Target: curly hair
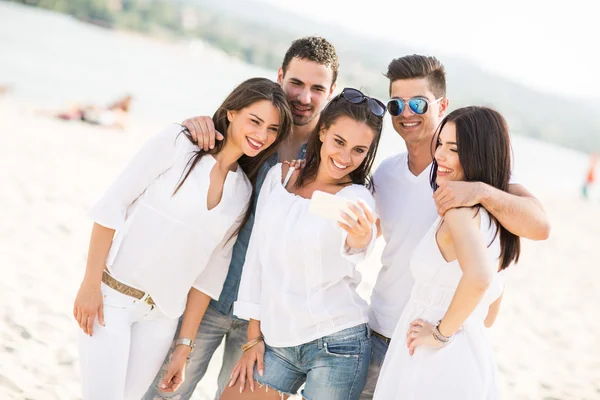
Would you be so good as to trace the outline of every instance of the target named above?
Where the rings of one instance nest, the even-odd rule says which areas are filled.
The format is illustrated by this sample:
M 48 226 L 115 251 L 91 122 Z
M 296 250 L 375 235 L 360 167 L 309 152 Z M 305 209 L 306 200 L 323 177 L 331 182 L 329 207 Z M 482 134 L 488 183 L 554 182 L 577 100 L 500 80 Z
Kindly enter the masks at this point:
M 298 39 L 292 42 L 284 57 L 282 68 L 284 76 L 291 60 L 295 57 L 315 62 L 325 66 L 331 68 L 333 75 L 332 85 L 336 82 L 339 69 L 339 60 L 335 48 L 330 42 L 323 38 L 318 36 L 310 36 Z

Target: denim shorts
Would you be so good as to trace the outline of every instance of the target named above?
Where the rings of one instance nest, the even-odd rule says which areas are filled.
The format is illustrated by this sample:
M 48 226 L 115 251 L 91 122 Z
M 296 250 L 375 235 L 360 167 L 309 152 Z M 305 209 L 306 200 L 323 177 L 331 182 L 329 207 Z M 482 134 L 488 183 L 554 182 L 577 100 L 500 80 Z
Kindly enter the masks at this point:
M 370 330 L 366 324 L 361 324 L 298 346 L 288 347 L 272 347 L 266 344 L 264 360 L 264 375 L 260 376 L 255 368 L 254 379 L 260 384 L 281 393 L 290 394 L 296 394 L 302 385 L 306 384 L 301 394 L 307 400 L 350 400 L 359 399 L 366 381 L 371 354 Z

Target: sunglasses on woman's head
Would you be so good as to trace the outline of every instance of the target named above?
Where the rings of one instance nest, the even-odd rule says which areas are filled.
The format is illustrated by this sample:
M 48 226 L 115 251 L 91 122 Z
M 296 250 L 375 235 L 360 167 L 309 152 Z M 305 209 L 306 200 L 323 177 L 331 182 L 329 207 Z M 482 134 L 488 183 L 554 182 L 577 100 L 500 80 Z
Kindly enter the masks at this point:
M 422 97 L 414 97 L 408 100 L 400 99 L 393 99 L 389 101 L 387 105 L 387 109 L 392 116 L 399 116 L 404 110 L 406 104 L 408 104 L 409 109 L 414 113 L 420 115 L 425 114 L 428 110 L 430 105 L 434 104 L 440 101 L 444 97 L 441 97 L 432 102 L 426 98 Z
M 385 113 L 385 106 L 380 100 L 365 95 L 360 91 L 356 89 L 352 88 L 344 88 L 339 96 L 343 97 L 347 101 L 354 104 L 359 104 L 365 101 L 368 101 L 369 110 L 373 114 L 378 117 L 383 117 Z

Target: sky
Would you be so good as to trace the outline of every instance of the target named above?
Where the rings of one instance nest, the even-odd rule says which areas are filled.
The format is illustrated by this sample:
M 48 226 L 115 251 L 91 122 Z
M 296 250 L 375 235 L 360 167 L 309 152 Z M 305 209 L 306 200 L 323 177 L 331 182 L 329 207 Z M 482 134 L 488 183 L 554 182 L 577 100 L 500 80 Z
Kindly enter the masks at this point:
M 600 36 L 596 10 L 596 0 L 570 0 L 566 1 L 550 0 L 504 0 L 498 1 L 476 0 L 422 0 L 414 3 L 397 0 L 360 1 L 356 0 L 304 0 L 300 1 L 278 0 L 260 0 L 320 22 L 339 25 L 360 33 L 395 40 L 425 53 L 439 56 L 443 60 L 443 54 L 460 55 L 473 61 L 485 69 L 543 91 L 576 97 L 600 99 Z

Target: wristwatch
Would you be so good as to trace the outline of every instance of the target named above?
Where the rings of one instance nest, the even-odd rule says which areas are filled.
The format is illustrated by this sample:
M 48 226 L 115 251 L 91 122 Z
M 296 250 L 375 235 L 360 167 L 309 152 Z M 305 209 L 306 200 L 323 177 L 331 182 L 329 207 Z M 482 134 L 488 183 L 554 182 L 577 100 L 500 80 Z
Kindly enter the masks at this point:
M 175 345 L 176 346 L 182 345 L 189 346 L 193 352 L 195 345 L 194 341 L 188 338 L 180 338 L 176 340 Z

